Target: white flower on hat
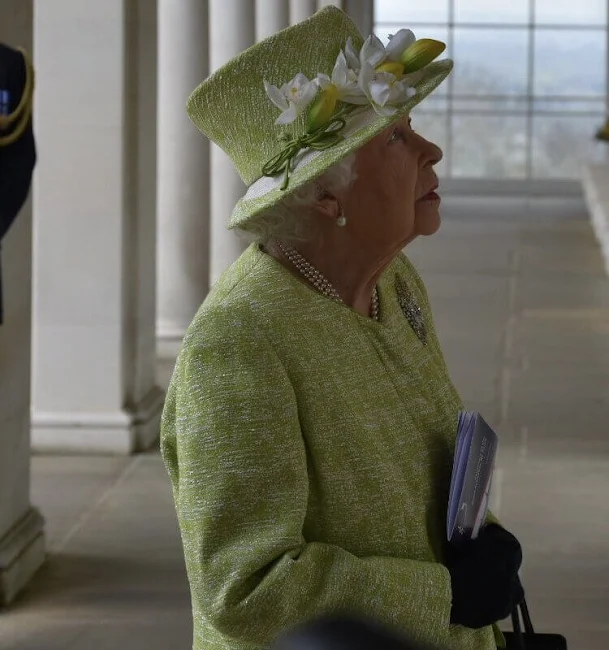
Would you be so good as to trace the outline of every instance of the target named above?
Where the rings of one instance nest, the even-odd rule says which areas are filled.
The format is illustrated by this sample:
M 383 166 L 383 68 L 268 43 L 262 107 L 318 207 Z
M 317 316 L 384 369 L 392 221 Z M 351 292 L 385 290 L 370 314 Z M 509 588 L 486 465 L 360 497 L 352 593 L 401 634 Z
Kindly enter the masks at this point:
M 368 98 L 376 113 L 384 117 L 394 115 L 399 107 L 416 94 L 416 90 L 410 85 L 406 75 L 421 69 L 432 61 L 444 51 L 446 44 L 430 39 L 417 40 L 413 32 L 407 29 L 403 29 L 390 36 L 386 48 L 375 35 L 369 36 L 364 43 L 359 54 L 359 85 Z M 351 43 L 348 41 L 349 59 L 353 64 L 356 56 Z
M 376 113 L 382 116 L 389 116 L 395 114 L 398 105 L 403 104 L 417 92 L 403 79 L 404 67 L 400 60 L 404 53 L 417 41 L 413 31 L 406 29 L 402 29 L 389 37 L 389 43 L 385 47 L 378 37 L 373 34 L 368 37 L 362 46 L 359 55 L 355 52 L 351 38 L 348 38 L 345 49 L 346 59 L 350 67 L 358 73 L 358 84 L 360 91 L 364 94 Z
M 398 107 L 416 94 L 416 89 L 410 86 L 407 80 L 402 80 L 393 73 L 376 70 L 370 63 L 364 62 L 359 74 L 359 85 L 367 97 L 372 107 L 378 115 L 385 117 L 393 115 L 397 112 Z
M 275 124 L 288 124 L 294 121 L 309 105 L 313 100 L 317 92 L 318 88 L 317 84 L 315 80 L 311 81 L 302 73 L 298 73 L 291 81 L 279 88 L 265 81 L 264 82 L 265 91 L 270 99 L 282 112 L 275 122 Z
M 358 73 L 360 69 L 361 65 L 359 55 L 355 50 L 353 45 L 352 38 L 349 36 L 346 43 L 345 50 L 345 54 L 348 66 L 355 72 Z
M 340 50 L 335 63 L 331 77 L 323 73 L 319 73 L 315 80 L 322 92 L 316 99 L 309 112 L 307 126 L 310 131 L 314 131 L 330 122 L 335 113 L 338 102 L 354 105 L 364 105 L 369 104 L 369 99 L 358 83 L 358 73 L 349 67 L 345 54 Z
M 316 78 L 316 82 L 323 91 L 328 90 L 332 85 L 336 90 L 337 99 L 348 103 L 359 104 L 364 104 L 368 102 L 367 97 L 358 84 L 358 72 L 349 67 L 345 54 L 341 51 L 338 55 L 331 77 L 323 73 L 319 73 Z
M 386 62 L 399 62 L 401 57 L 405 50 L 411 46 L 416 40 L 414 33 L 410 30 L 406 29 L 401 29 L 396 34 L 389 36 L 389 41 L 386 48 L 377 36 L 372 33 L 365 41 L 360 51 L 359 58 L 360 65 L 362 68 L 364 63 L 369 63 L 374 69 Z
M 401 29 L 395 34 L 389 36 L 389 43 L 385 47 L 378 37 L 372 34 L 365 41 L 359 53 L 356 52 L 351 37 L 347 39 L 345 50 L 346 59 L 349 67 L 354 71 L 359 72 L 364 62 L 367 62 L 375 68 L 386 62 L 399 62 L 402 55 L 416 40 L 415 34 L 411 30 L 405 29 Z

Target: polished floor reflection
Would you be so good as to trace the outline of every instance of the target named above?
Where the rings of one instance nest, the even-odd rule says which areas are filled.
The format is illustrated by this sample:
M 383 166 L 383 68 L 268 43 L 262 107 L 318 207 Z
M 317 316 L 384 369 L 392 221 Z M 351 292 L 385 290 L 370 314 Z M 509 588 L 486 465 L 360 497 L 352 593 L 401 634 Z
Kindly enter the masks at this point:
M 526 557 L 523 574 L 533 618 L 540 629 L 565 633 L 573 650 L 605 650 L 609 637 L 609 283 L 581 201 L 476 200 L 446 201 L 444 227 L 433 239 L 415 242 L 410 253 L 426 281 L 449 365 L 469 408 L 479 409 L 500 433 L 501 449 L 493 495 L 494 507 L 504 523 L 522 539 Z M 50 559 L 19 603 L 0 617 L 0 647 L 15 650 L 187 650 L 190 646 L 190 609 L 179 539 L 167 477 L 157 452 L 131 458 L 35 457 L 33 465 L 32 499 L 46 514 Z M 159 378 L 165 385 L 171 372 L 171 360 L 159 362 Z

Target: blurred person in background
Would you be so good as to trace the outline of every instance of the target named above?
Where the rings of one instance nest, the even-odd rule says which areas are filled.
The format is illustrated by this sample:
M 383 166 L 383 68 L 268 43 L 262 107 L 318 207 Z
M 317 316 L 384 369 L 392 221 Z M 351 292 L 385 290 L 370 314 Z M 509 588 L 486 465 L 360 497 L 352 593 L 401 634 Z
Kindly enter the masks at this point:
M 25 51 L 16 50 L 0 43 L 0 246 L 4 237 L 21 209 L 29 193 L 33 171 L 36 161 L 36 152 L 31 117 L 34 80 L 33 70 Z M 0 325 L 3 321 L 1 263 L 0 265 Z

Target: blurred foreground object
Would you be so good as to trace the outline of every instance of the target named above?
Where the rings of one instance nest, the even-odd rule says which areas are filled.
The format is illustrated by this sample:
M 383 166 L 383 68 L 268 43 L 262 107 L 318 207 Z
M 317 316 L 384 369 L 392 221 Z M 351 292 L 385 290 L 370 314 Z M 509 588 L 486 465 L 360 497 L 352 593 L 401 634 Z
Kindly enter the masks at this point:
M 369 621 L 365 621 L 347 617 L 329 617 L 302 625 L 282 635 L 272 646 L 272 650 L 430 650 L 407 640 L 396 633 Z

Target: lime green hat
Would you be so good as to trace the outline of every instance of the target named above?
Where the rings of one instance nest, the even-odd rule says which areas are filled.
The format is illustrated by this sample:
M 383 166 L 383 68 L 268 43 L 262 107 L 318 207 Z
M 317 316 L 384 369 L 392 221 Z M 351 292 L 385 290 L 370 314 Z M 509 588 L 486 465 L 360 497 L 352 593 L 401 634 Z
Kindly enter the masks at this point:
M 328 5 L 306 20 L 274 34 L 241 53 L 211 75 L 194 90 L 187 103 L 187 111 L 194 124 L 210 139 L 227 153 L 248 189 L 233 209 L 228 228 L 247 228 L 247 222 L 321 174 L 409 112 L 447 77 L 454 64 L 449 60 L 433 61 L 444 51 L 444 44 L 428 39 L 417 40 L 410 30 L 403 29 L 391 37 L 386 48 L 373 34 L 364 41 L 356 26 L 345 12 Z

